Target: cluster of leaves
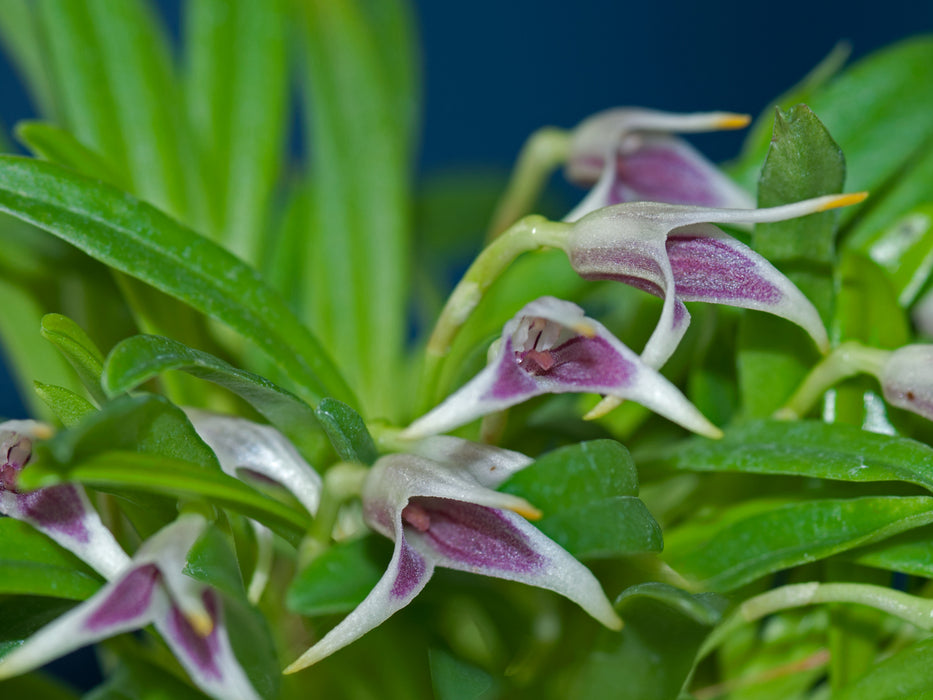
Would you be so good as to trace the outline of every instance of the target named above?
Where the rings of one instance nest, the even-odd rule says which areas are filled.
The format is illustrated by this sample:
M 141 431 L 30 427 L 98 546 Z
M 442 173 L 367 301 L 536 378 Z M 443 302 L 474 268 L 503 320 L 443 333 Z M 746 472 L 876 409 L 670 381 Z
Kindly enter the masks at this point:
M 128 551 L 175 517 L 181 504 L 208 512 L 216 522 L 189 557 L 189 573 L 225 594 L 233 646 L 256 688 L 269 697 L 421 697 L 601 697 L 623 688 L 630 698 L 757 698 L 898 697 L 933 685 L 927 579 L 933 578 L 933 432 L 925 421 L 885 407 L 870 380 L 849 380 L 826 396 L 820 420 L 769 421 L 818 358 L 806 338 L 782 320 L 728 309 L 695 308 L 693 327 L 666 371 L 727 434 L 721 442 L 689 437 L 635 405 L 626 405 L 592 425 L 578 421 L 587 398 L 546 398 L 513 410 L 502 444 L 541 458 L 502 486 L 543 510 L 540 529 L 596 571 L 627 624 L 621 633 L 604 630 L 552 595 L 512 584 L 444 572 L 412 607 L 309 672 L 281 679 L 280 667 L 364 598 L 389 560 L 384 541 L 372 535 L 336 543 L 299 571 L 295 549 L 314 523 L 293 501 L 225 476 L 178 406 L 197 406 L 264 419 L 286 434 L 320 472 L 339 460 L 372 463 L 378 451 L 367 430 L 411 420 L 420 402 L 440 398 L 477 370 L 491 339 L 522 304 L 546 293 L 581 302 L 635 348 L 651 333 L 658 301 L 618 285 L 581 282 L 561 255 L 545 251 L 523 257 L 498 281 L 459 335 L 437 386 L 406 392 L 415 360 L 408 332 L 411 307 L 430 317 L 447 284 L 430 271 L 410 269 L 413 245 L 424 242 L 442 270 L 478 220 L 475 189 L 437 186 L 414 198 L 410 169 L 418 90 L 409 9 L 401 1 L 193 0 L 184 4 L 183 37 L 175 48 L 143 1 L 63 3 L 7 0 L 0 31 L 47 121 L 18 124 L 16 136 L 37 158 L 0 156 L 0 209 L 13 217 L 1 221 L 0 336 L 34 414 L 65 425 L 22 476 L 24 487 L 74 481 L 88 486 L 110 527 Z M 916 339 L 908 314 L 931 284 L 933 226 L 933 39 L 915 39 L 877 54 L 840 73 L 820 68 L 756 125 L 731 173 L 767 206 L 847 189 L 874 193 L 862 209 L 757 227 L 749 241 L 813 299 L 834 339 L 893 349 Z M 0 523 L 0 655 L 103 584 L 84 564 L 20 523 L 3 518 Z M 92 697 L 146 698 L 160 692 L 199 698 L 161 645 L 126 635 L 101 648 L 110 679 Z M 257 564 L 250 517 L 279 535 L 275 575 L 258 609 L 247 601 L 243 584 Z M 299 84 L 308 162 L 289 164 L 285 150 L 292 78 Z M 776 595 L 790 584 L 860 585 L 819 608 L 799 607 L 811 599 Z M 0 683 L 10 696 L 75 697 L 37 674 Z

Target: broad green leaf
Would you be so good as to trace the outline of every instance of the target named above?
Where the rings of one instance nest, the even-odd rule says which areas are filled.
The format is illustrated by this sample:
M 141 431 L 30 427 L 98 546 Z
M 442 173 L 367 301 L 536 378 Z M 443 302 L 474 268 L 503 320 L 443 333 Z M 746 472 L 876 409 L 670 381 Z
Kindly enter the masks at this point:
M 933 578 L 933 528 L 922 527 L 901 534 L 879 543 L 858 549 L 850 553 L 847 557 L 859 564 L 927 578 Z
M 362 602 L 383 575 L 390 555 L 383 543 L 372 536 L 359 539 L 337 543 L 317 557 L 294 578 L 288 590 L 286 604 L 289 610 L 303 615 L 312 616 L 349 612 Z
M 66 388 L 36 381 L 33 386 L 37 396 L 42 399 L 52 412 L 67 428 L 79 423 L 83 418 L 98 409 L 82 396 Z
M 721 604 L 709 596 L 692 596 L 670 586 L 653 583 L 628 588 L 615 605 L 626 625 L 621 632 L 601 631 L 597 643 L 569 678 L 569 686 L 559 696 L 581 698 L 604 697 L 607 689 L 624 690 L 625 696 L 645 700 L 668 700 L 677 697 L 692 668 L 696 652 L 712 625 L 718 620 Z
M 195 146 L 201 156 L 204 188 L 210 205 L 210 230 L 214 238 L 247 261 L 257 264 L 267 237 L 270 201 L 282 161 L 289 86 L 287 65 L 288 31 L 287 3 L 282 0 L 231 3 L 227 0 L 197 0 L 185 4 L 185 95 Z
M 339 457 L 345 461 L 354 461 L 372 465 L 378 456 L 378 452 L 362 418 L 350 407 L 334 399 L 324 398 L 315 410 L 315 415 L 326 433 Z
M 226 627 L 234 653 L 253 685 L 263 697 L 278 698 L 281 676 L 280 665 L 275 653 L 275 645 L 266 618 L 248 602 L 235 555 L 226 538 L 216 527 L 210 527 L 199 539 L 189 553 L 185 571 L 187 575 L 212 586 L 223 594 Z
M 119 178 L 105 158 L 82 143 L 69 132 L 51 123 L 35 121 L 23 121 L 16 125 L 16 137 L 38 157 L 70 168 L 84 175 L 119 186 Z
M 481 700 L 499 697 L 495 680 L 489 673 L 478 667 L 464 661 L 441 649 L 429 649 L 428 660 L 431 672 L 432 684 L 435 696 L 439 700 Z
M 502 485 L 501 490 L 525 498 L 542 511 L 544 517 L 535 523 L 540 530 L 578 558 L 603 558 L 648 551 L 660 551 L 662 544 L 660 528 L 637 495 L 637 473 L 630 455 L 622 445 L 610 440 L 599 440 L 561 448 L 545 455 L 533 464 L 514 475 Z
M 201 499 L 210 504 L 231 509 L 261 522 L 293 542 L 297 541 L 311 524 L 307 513 L 265 496 L 242 482 L 219 471 L 209 470 L 200 465 L 178 459 L 143 453 L 113 451 L 100 453 L 67 466 L 51 469 L 41 462 L 34 464 L 23 474 L 29 476 L 28 486 L 43 487 L 56 484 L 66 480 L 84 484 L 98 490 L 120 494 L 139 492 L 185 499 Z
M 925 205 L 911 210 L 891 223 L 890 218 L 874 235 L 851 240 L 851 246 L 866 254 L 876 263 L 884 269 L 896 292 L 899 303 L 905 307 L 911 305 L 917 298 L 933 272 L 933 205 Z
M 664 560 L 681 574 L 705 589 L 717 591 L 732 590 L 774 571 L 814 561 L 933 522 L 933 497 L 865 497 L 852 499 L 826 499 L 797 502 L 753 501 L 724 510 L 707 522 L 690 521 L 667 533 Z
M 759 474 L 780 474 L 857 482 L 900 481 L 919 485 L 933 492 L 933 448 L 914 440 L 867 432 L 846 424 L 829 424 L 818 421 L 756 421 L 728 428 L 723 439 L 716 441 L 703 438 L 693 438 L 645 460 L 669 468 L 691 471 L 741 472 Z
M 239 395 L 287 436 L 307 454 L 314 454 L 318 444 L 317 436 L 318 424 L 313 410 L 301 399 L 260 376 L 237 368 L 209 354 L 186 346 L 169 338 L 142 335 L 129 338 L 116 345 L 107 357 L 103 379 L 104 389 L 111 397 L 129 391 L 155 376 L 170 370 L 183 370 L 199 378 L 213 382 Z
M 11 518 L 0 518 L 0 570 L 3 574 L 0 578 L 0 594 L 23 594 L 48 596 L 73 600 L 83 600 L 94 594 L 102 585 L 101 579 L 75 556 L 63 549 L 46 536 L 29 525 Z
M 53 597 L 26 595 L 0 595 L 0 617 L 3 621 L 0 631 L 0 659 L 11 650 L 21 645 L 23 641 L 39 629 L 71 609 L 76 603 Z
M 0 308 L 4 309 L 0 317 L 0 333 L 5 357 L 19 386 L 19 392 L 29 408 L 30 414 L 38 418 L 48 419 L 55 416 L 42 401 L 38 400 L 32 390 L 32 381 L 36 379 L 60 385 L 76 391 L 81 391 L 80 384 L 63 358 L 51 345 L 40 341 L 38 333 L 42 310 L 35 299 L 25 291 L 0 279 Z
M 15 677 L 4 681 L 0 681 L 0 694 L 9 698 L 35 698 L 43 700 L 80 700 L 80 696 L 65 685 L 54 679 L 45 676 L 38 672 Z
M 103 355 L 84 330 L 69 318 L 60 314 L 47 314 L 41 318 L 40 335 L 58 348 L 72 366 L 84 386 L 95 400 L 102 404 L 108 398 L 101 387 L 101 374 L 103 370 Z
M 190 685 L 190 681 L 184 680 L 176 669 L 167 667 L 166 661 L 159 662 L 156 655 L 145 649 L 138 643 L 127 642 L 124 637 L 105 641 L 103 645 L 110 658 L 114 659 L 113 668 L 108 668 L 106 682 L 84 696 L 83 700 L 203 700 L 205 695 Z
M 875 700 L 900 700 L 906 698 L 927 699 L 933 696 L 933 638 L 927 638 L 917 642 L 869 668 L 862 676 L 853 683 L 839 691 L 833 693 L 833 700 L 862 700 L 868 698 Z
M 405 42 L 410 36 L 407 13 L 396 0 L 384 3 L 387 7 L 368 15 L 361 0 L 337 3 L 315 0 L 302 4 L 301 28 L 306 47 L 308 122 L 314 192 L 305 301 L 315 325 L 334 355 L 345 359 L 355 385 L 361 387 L 367 413 L 395 418 L 403 378 L 397 375 L 405 342 L 410 235 L 409 202 L 413 137 L 413 112 L 410 103 L 417 68 Z M 374 17 L 390 17 L 391 33 Z
M 799 105 L 785 113 L 777 111 L 771 145 L 759 180 L 758 206 L 768 207 L 842 191 L 845 178 L 845 164 L 841 151 L 820 121 L 805 105 Z M 763 417 L 777 409 L 796 387 L 818 357 L 812 341 L 801 329 L 795 328 L 782 319 L 757 313 L 747 313 L 740 326 L 738 363 L 741 393 L 745 412 L 752 417 Z M 756 225 L 753 235 L 753 247 L 789 277 L 815 305 L 825 324 L 831 320 L 833 309 L 832 264 L 835 258 L 836 212 L 826 212 L 788 221 Z
M 91 181 L 50 164 L 13 157 L 0 157 L 0 209 L 50 231 L 106 264 L 147 283 L 226 323 L 270 355 L 297 385 L 305 398 L 315 402 L 327 393 L 345 399 L 351 393 L 313 335 L 295 317 L 274 291 L 264 284 L 255 271 L 230 254 L 146 204 L 101 183 Z

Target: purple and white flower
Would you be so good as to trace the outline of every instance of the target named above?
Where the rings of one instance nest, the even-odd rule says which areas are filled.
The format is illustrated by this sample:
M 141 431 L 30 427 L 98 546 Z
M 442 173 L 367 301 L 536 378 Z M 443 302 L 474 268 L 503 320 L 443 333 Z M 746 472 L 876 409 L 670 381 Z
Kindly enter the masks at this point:
M 688 143 L 672 134 L 740 128 L 748 124 L 748 116 L 722 112 L 675 114 L 639 108 L 617 108 L 598 113 L 581 122 L 572 132 L 565 173 L 570 181 L 593 188 L 589 194 L 564 220 L 574 221 L 599 208 L 630 201 L 649 201 L 731 208 L 750 208 L 754 206 L 752 198 Z
M 117 634 L 154 624 L 198 687 L 213 698 L 254 700 L 259 698 L 232 651 L 224 624 L 222 603 L 215 590 L 183 574 L 188 551 L 207 525 L 200 515 L 186 514 L 157 533 L 143 544 L 133 558 L 128 557 L 92 507 L 83 489 L 70 483 L 24 492 L 18 486 L 18 476 L 31 459 L 34 440 L 51 437 L 51 428 L 33 421 L 8 421 L 0 425 L 0 513 L 27 522 L 82 559 L 109 582 L 93 596 L 42 629 L 0 659 L 0 679 L 25 673 L 69 652 Z
M 887 354 L 878 374 L 885 400 L 892 405 L 918 414 L 933 421 L 933 345 L 921 344 L 913 344 L 902 347 Z
M 356 609 L 286 669 L 287 673 L 298 671 L 348 645 L 410 603 L 424 587 L 438 566 L 526 583 L 557 592 L 580 605 L 586 612 L 611 629 L 621 629 L 622 623 L 592 573 L 558 545 L 532 526 L 525 518 L 541 516 L 525 499 L 492 490 L 532 461 L 521 454 L 445 436 L 428 439 L 414 448 L 420 454 L 393 454 L 377 460 L 365 482 L 362 494 L 365 521 L 375 530 L 395 541 L 394 553 L 385 575 Z
M 654 294 L 664 300 L 661 317 L 640 357 L 651 367 L 661 367 L 674 352 L 686 329 L 690 317 L 683 302 L 704 301 L 764 311 L 784 318 L 803 328 L 823 353 L 829 349 L 827 333 L 815 307 L 790 281 L 764 258 L 714 225 L 718 223 L 759 223 L 781 221 L 856 203 L 866 196 L 860 194 L 832 195 L 765 209 L 725 209 L 644 202 L 615 205 L 595 211 L 576 222 L 567 234 L 563 246 L 574 269 L 585 279 L 618 280 Z
M 491 349 L 489 364 L 476 376 L 429 413 L 417 420 L 402 433 L 402 437 L 413 438 L 445 432 L 487 414 L 502 410 L 536 396 L 549 393 L 596 393 L 635 401 L 695 432 L 712 437 L 721 437 L 721 432 L 704 417 L 677 388 L 617 339 L 599 322 L 585 316 L 583 310 L 574 304 L 551 297 L 543 297 L 528 304 L 505 325 L 497 346 Z

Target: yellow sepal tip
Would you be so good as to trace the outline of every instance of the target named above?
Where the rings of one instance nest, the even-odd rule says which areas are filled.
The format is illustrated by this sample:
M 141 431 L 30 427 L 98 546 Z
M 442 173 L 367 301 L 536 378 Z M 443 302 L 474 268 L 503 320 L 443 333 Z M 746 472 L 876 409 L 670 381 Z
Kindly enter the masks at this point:
M 823 205 L 816 211 L 825 211 L 842 207 L 848 206 L 862 202 L 867 198 L 869 193 L 864 191 L 854 193 L 840 194 Z
M 738 129 L 746 127 L 751 121 L 751 116 L 747 114 L 731 114 L 723 116 L 715 123 L 716 128 L 725 130 L 734 129 Z

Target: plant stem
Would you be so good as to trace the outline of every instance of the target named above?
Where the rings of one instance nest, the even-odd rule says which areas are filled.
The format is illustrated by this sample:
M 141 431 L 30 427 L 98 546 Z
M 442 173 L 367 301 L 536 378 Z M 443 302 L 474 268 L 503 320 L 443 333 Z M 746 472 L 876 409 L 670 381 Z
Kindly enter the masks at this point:
M 329 469 L 324 476 L 320 503 L 311 528 L 298 553 L 298 566 L 304 567 L 329 547 L 331 542 L 331 535 L 341 506 L 348 500 L 360 495 L 364 481 L 369 469 L 361 464 L 349 462 L 340 462 Z

